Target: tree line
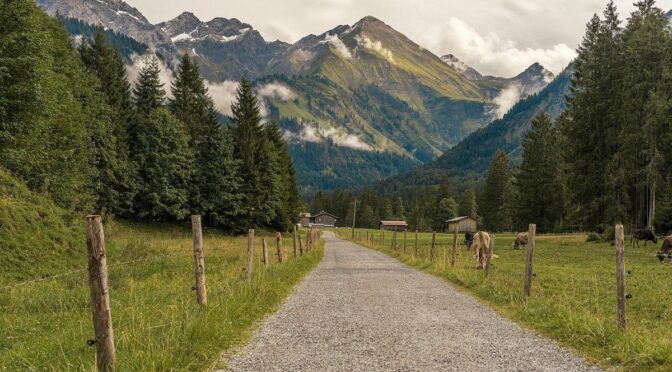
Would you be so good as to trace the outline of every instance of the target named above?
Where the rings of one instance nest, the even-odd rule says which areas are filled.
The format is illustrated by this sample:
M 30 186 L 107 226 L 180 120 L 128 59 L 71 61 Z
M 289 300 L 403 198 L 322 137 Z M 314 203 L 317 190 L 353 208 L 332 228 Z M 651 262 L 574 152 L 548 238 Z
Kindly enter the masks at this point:
M 155 221 L 179 221 L 191 214 L 202 214 L 206 223 L 236 231 L 258 226 L 287 231 L 296 221 L 300 203 L 293 165 L 278 124 L 263 122 L 254 88 L 245 78 L 240 83 L 229 126 L 221 125 L 212 100 L 200 76 L 198 65 L 187 55 L 182 56 L 170 88 L 170 99 L 161 80 L 159 61 L 155 58 L 147 58 L 134 86 L 129 82 L 122 56 L 109 42 L 103 30 L 99 28 L 93 37 L 77 46 L 64 30 L 59 20 L 49 17 L 31 0 L 19 0 L 0 3 L 0 165 L 27 184 L 33 191 L 49 196 L 61 206 L 78 212 L 107 214 L 131 219 Z

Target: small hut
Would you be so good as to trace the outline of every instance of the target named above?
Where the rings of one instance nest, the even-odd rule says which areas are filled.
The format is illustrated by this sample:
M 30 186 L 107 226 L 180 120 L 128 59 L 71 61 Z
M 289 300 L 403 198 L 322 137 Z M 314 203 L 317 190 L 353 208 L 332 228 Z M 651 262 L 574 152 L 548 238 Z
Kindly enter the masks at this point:
M 473 232 L 477 231 L 477 220 L 471 217 L 467 216 L 460 216 L 462 217 L 457 217 L 446 221 L 448 227 L 448 231 L 450 232 L 454 231 L 455 227 L 457 227 L 459 232 Z
M 379 227 L 380 229 L 396 231 L 405 231 L 408 229 L 408 225 L 406 221 L 380 221 L 379 223 Z
M 302 212 L 301 214 L 300 212 L 299 224 L 301 227 L 305 227 L 306 228 L 311 226 L 312 220 L 311 214 L 308 212 Z
M 338 218 L 334 215 L 324 211 L 322 211 L 310 217 L 313 225 L 323 227 L 334 227 Z

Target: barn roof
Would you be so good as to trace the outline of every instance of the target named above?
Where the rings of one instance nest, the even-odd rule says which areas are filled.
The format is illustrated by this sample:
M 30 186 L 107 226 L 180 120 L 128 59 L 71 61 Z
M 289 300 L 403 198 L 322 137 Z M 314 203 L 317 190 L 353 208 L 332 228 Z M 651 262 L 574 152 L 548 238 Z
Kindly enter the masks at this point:
M 384 226 L 408 226 L 407 222 L 405 221 L 380 221 L 379 225 L 380 224 Z
M 301 213 L 300 214 L 300 218 L 310 218 L 311 216 L 312 215 L 308 212 L 303 212 Z
M 314 218 L 318 217 L 322 215 L 327 215 L 335 219 L 338 217 L 330 213 L 324 211 L 320 211 L 320 212 L 312 216 Z
M 454 222 L 458 222 L 466 219 L 470 219 L 475 220 L 474 218 L 467 216 L 459 216 L 461 217 L 457 217 L 447 220 L 446 222 L 450 223 Z

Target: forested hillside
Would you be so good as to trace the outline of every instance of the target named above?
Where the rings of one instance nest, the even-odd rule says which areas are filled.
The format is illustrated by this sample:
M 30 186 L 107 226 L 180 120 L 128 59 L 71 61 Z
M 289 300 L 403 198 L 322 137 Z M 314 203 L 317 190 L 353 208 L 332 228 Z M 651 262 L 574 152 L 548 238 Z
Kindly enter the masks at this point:
M 124 63 L 131 63 L 131 57 L 134 55 L 143 55 L 148 51 L 149 47 L 145 44 L 139 42 L 132 38 L 109 29 L 105 29 L 104 33 L 108 42 L 116 49 L 120 52 L 124 59 Z M 90 42 L 93 38 L 97 31 L 97 27 L 75 18 L 61 17 L 61 21 L 66 31 L 77 38 L 83 38 L 85 42 Z
M 223 127 L 195 63 L 186 55 L 181 59 L 170 87 L 165 87 L 159 77 L 159 65 L 157 59 L 146 59 L 134 87 L 129 83 L 122 56 L 110 40 L 127 41 L 98 27 L 92 36 L 75 45 L 59 20 L 48 16 L 31 0 L 22 0 L 0 4 L 0 116 L 0 168 L 27 185 L 31 191 L 54 201 L 56 205 L 79 215 L 92 213 L 150 221 L 181 221 L 191 214 L 201 214 L 208 224 L 232 231 L 242 231 L 255 226 L 287 231 L 298 218 L 299 198 L 293 165 L 279 127 L 274 124 L 263 125 L 256 96 L 248 81 L 242 81 L 238 90 L 230 127 Z M 128 48 L 140 48 L 139 44 L 129 43 Z M 171 96 L 168 100 L 166 89 L 170 89 Z M 64 21 L 74 27 L 76 23 Z

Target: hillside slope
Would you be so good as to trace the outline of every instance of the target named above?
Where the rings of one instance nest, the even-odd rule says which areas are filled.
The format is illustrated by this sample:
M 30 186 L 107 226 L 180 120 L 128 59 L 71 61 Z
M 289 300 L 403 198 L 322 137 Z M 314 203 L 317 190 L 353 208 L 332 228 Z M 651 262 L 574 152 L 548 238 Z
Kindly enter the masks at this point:
M 481 179 L 496 151 L 500 149 L 506 152 L 513 163 L 518 164 L 521 159 L 521 144 L 533 118 L 539 113 L 544 111 L 552 118 L 556 118 L 565 107 L 565 97 L 568 93 L 573 69 L 570 65 L 561 73 L 545 88 L 538 93 L 520 101 L 501 119 L 495 120 L 487 126 L 476 131 L 468 136 L 457 145 L 449 150 L 434 162 L 418 167 L 407 173 L 380 182 L 375 186 L 380 190 L 390 193 L 397 193 L 420 186 L 425 186 L 439 184 L 444 177 L 448 176 L 454 184 L 463 184 L 468 180 L 476 180 Z
M 21 182 L 0 168 L 0 248 L 0 284 L 56 274 L 85 264 L 86 260 L 83 221 L 77 222 L 71 213 L 57 206 L 50 200 L 32 192 Z

